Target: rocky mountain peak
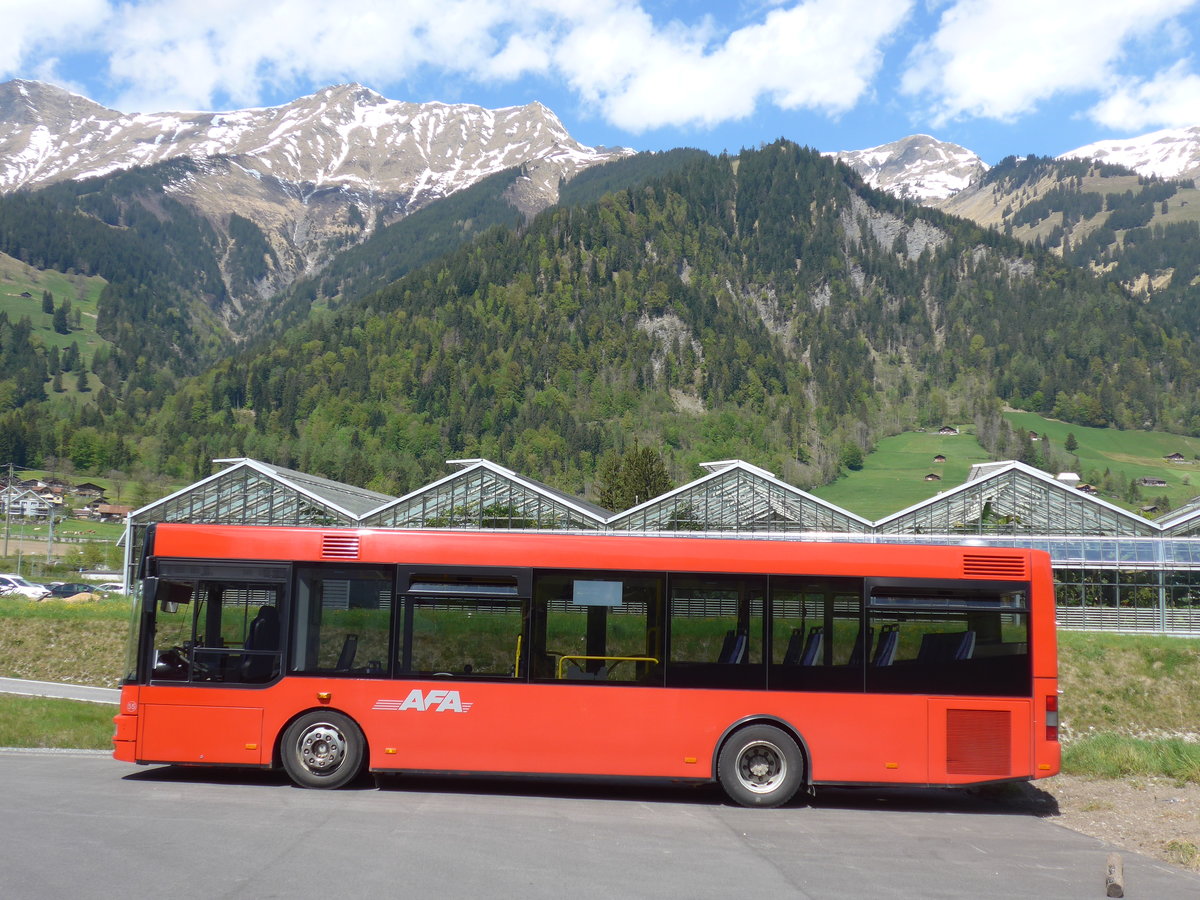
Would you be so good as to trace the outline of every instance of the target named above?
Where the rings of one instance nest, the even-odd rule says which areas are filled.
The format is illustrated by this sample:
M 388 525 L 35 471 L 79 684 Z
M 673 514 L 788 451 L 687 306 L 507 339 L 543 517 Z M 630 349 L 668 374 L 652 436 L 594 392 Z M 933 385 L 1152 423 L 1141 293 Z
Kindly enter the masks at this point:
M 201 162 L 195 173 L 163 188 L 191 203 L 223 229 L 234 211 L 258 224 L 281 262 L 277 280 L 262 290 L 276 289 L 298 273 L 321 266 L 335 247 L 364 238 L 378 221 L 389 222 L 504 170 L 520 168 L 524 174 L 511 202 L 528 215 L 557 200 L 558 183 L 585 168 L 630 154 L 628 150 L 594 149 L 575 141 L 552 112 L 540 103 L 494 110 L 475 105 L 394 101 L 358 83 L 332 85 L 280 106 L 216 112 L 120 113 L 51 85 L 21 81 L 0 84 L 0 192 L 86 178 L 186 157 Z
M 946 198 L 982 177 L 988 167 L 976 154 L 956 144 L 942 141 L 928 135 L 918 134 L 865 150 L 835 152 L 828 154 L 852 167 L 873 187 L 918 201 L 940 200 Z
M 1200 125 L 1191 127 L 1160 130 L 1136 137 L 1101 141 L 1062 154 L 1060 158 L 1091 158 L 1102 162 L 1123 165 L 1141 174 L 1171 179 L 1200 177 Z

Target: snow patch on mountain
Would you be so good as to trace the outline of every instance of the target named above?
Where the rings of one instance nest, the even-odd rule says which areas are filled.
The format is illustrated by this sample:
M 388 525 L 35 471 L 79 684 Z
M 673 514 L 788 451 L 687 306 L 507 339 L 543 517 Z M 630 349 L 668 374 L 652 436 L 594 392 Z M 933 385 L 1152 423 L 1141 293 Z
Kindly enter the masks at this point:
M 1059 158 L 1089 158 L 1108 163 L 1122 165 L 1142 175 L 1151 175 L 1171 179 L 1200 177 L 1200 126 L 1193 127 L 1161 130 L 1136 137 L 1101 141 L 1062 154 Z
M 958 145 L 938 140 L 928 135 L 919 134 L 906 137 L 894 142 L 863 150 L 830 152 L 826 154 L 847 164 L 862 176 L 868 185 L 918 202 L 944 199 L 980 179 L 989 167 L 976 154 Z

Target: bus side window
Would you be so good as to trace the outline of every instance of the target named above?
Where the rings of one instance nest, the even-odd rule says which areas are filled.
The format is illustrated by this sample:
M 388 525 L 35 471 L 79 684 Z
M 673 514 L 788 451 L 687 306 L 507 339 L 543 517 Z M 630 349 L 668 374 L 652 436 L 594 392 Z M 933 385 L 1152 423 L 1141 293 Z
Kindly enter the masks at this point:
M 771 626 L 769 688 L 779 690 L 813 690 L 854 692 L 863 690 L 863 660 L 870 655 L 874 637 L 873 630 L 863 627 L 862 584 L 861 579 L 780 576 L 771 579 Z
M 762 576 L 671 575 L 670 580 L 669 656 L 667 679 L 668 686 L 700 686 L 762 689 L 766 683 L 763 652 L 765 580 Z
M 1025 591 L 965 584 L 961 587 L 881 587 L 873 590 L 868 601 L 871 624 L 876 631 L 892 636 L 894 652 L 889 659 L 876 659 L 867 669 L 867 690 L 875 692 L 910 693 L 936 693 L 999 696 L 1023 695 L 1032 688 L 1028 648 L 1028 607 Z
M 393 570 L 366 567 L 312 566 L 297 570 L 290 669 L 298 673 L 386 675 L 390 640 L 394 582 Z
M 536 574 L 529 660 L 532 678 L 571 682 L 662 684 L 663 580 L 662 576 L 622 572 L 545 572 Z
M 396 673 L 409 677 L 467 678 L 471 679 L 526 678 L 526 637 L 530 584 L 530 570 L 501 567 L 434 567 L 412 566 L 399 569 L 400 627 L 395 653 Z

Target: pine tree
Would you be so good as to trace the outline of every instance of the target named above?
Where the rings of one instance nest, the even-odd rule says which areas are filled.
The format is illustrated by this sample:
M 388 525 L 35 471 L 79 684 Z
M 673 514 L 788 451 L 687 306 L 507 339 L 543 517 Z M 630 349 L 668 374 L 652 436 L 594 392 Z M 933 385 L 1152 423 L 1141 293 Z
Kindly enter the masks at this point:
M 69 307 L 65 303 L 53 310 L 53 327 L 55 332 L 64 335 L 69 334 L 70 330 L 68 317 L 69 313 Z

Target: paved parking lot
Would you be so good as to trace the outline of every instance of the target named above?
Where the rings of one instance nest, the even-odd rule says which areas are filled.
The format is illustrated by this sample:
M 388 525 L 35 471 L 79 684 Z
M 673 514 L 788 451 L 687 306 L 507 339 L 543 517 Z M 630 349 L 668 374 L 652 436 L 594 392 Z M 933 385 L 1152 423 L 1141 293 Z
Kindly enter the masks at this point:
M 1028 805 L 952 791 L 823 791 L 814 803 L 775 810 L 749 810 L 725 805 L 717 789 L 646 785 L 586 785 L 519 781 L 390 777 L 338 792 L 301 791 L 273 772 L 128 766 L 97 753 L 0 750 L 0 792 L 6 807 L 0 822 L 0 879 L 6 896 L 29 898 L 73 897 L 190 898 L 323 896 L 588 898 L 811 897 L 933 898 L 1000 897 L 1103 898 L 1107 847 L 1028 811 Z M 1200 878 L 1141 856 L 1124 853 L 1128 898 L 1200 898 Z

